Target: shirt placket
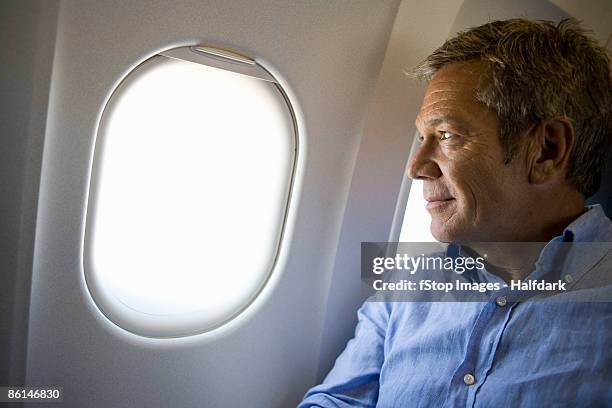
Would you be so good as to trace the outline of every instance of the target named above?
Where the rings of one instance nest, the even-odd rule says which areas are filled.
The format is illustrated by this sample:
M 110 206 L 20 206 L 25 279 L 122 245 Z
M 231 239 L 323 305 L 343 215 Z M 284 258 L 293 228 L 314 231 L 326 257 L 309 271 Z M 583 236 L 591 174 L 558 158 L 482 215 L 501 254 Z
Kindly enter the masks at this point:
M 469 337 L 463 360 L 452 376 L 446 400 L 446 407 L 456 407 L 460 406 L 471 407 L 475 405 L 477 392 L 485 381 L 494 361 L 495 354 L 497 350 L 504 330 L 509 320 L 516 303 L 507 300 L 507 290 L 501 290 L 497 295 L 484 305 L 474 325 Z

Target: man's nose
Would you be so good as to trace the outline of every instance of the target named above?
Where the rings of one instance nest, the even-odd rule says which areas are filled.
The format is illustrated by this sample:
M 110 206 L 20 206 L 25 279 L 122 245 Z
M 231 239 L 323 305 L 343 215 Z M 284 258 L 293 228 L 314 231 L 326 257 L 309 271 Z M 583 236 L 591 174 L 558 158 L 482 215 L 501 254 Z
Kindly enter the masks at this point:
M 438 178 L 443 174 L 434 157 L 436 147 L 435 140 L 430 139 L 423 142 L 417 149 L 415 153 L 409 162 L 408 169 L 408 176 L 413 179 L 424 180 L 429 179 L 433 180 Z

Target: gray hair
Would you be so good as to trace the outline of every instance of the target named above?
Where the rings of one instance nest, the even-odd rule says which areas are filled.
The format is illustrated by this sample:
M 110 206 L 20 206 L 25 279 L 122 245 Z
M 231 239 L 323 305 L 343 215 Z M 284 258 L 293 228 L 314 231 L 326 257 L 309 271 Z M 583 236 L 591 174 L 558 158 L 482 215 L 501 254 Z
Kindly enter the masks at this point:
M 571 151 L 567 179 L 588 198 L 598 190 L 612 138 L 612 76 L 610 70 L 610 58 L 605 49 L 599 45 L 590 32 L 584 29 L 573 19 L 566 19 L 556 24 L 549 21 L 531 21 L 523 19 L 512 19 L 503 21 L 495 21 L 469 29 L 448 40 L 412 71 L 412 75 L 421 79 L 430 80 L 440 68 L 450 63 L 480 61 L 484 63 L 486 72 L 475 92 L 475 99 L 496 112 L 500 121 L 500 139 L 505 151 L 505 160 L 508 164 L 519 152 L 531 127 L 551 118 L 564 117 L 571 121 L 575 134 L 574 144 Z

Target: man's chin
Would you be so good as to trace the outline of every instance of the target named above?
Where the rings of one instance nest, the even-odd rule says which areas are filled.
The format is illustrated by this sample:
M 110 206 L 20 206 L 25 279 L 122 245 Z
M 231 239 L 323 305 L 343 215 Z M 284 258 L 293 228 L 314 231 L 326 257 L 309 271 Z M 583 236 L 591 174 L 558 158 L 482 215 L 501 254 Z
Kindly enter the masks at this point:
M 439 223 L 433 220 L 430 226 L 430 231 L 432 235 L 436 240 L 440 242 L 447 243 L 465 241 L 467 237 L 466 233 L 453 228 L 449 228 L 450 226 L 448 222 L 441 222 Z
M 430 229 L 430 231 L 432 235 L 437 241 L 445 243 L 449 243 L 455 241 L 455 234 L 453 234 L 449 231 L 442 229 L 435 228 L 433 224 Z

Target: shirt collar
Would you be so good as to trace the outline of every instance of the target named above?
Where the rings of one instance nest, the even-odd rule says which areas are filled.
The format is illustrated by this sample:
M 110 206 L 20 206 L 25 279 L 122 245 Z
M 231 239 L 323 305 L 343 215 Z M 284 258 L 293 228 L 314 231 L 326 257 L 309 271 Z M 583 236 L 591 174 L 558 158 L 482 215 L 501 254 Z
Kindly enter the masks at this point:
M 587 206 L 585 212 L 567 226 L 561 235 L 555 237 L 543 248 L 537 261 L 535 270 L 525 279 L 565 279 L 570 286 L 612 249 L 612 222 L 605 214 L 600 204 Z M 480 281 L 493 282 L 502 281 L 500 277 L 483 269 L 477 271 L 473 279 Z M 448 245 L 446 252 L 447 256 L 455 257 L 464 255 L 461 247 L 454 243 Z
M 570 234 L 573 238 L 571 242 L 607 242 L 612 241 L 612 222 L 605 214 L 601 205 L 597 204 L 586 207 L 587 211 L 580 216 L 566 227 L 563 234 L 563 238 Z
M 605 214 L 600 204 L 587 206 L 587 211 L 567 226 L 564 231 L 562 237 L 556 237 L 558 242 L 571 242 L 571 244 L 561 244 L 560 255 L 559 250 L 550 252 L 556 252 L 558 257 L 563 260 L 563 264 L 558 270 L 560 274 L 559 278 L 565 280 L 569 288 L 573 287 L 577 281 L 584 277 L 586 272 L 592 269 L 606 254 L 612 250 L 612 222 Z M 544 253 L 548 246 L 542 252 L 540 259 L 544 261 L 543 257 L 551 258 L 550 254 Z M 569 236 L 573 239 L 567 241 Z

